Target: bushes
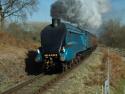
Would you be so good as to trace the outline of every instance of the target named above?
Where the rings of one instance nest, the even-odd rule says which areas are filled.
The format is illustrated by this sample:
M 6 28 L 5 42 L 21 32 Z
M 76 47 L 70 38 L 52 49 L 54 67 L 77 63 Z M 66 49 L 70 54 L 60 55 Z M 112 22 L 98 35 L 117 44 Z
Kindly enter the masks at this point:
M 22 25 L 20 24 L 13 23 L 9 24 L 9 25 L 6 31 L 10 33 L 12 35 L 18 39 L 25 40 L 25 41 L 30 40 L 38 42 L 40 41 L 40 34 L 39 36 L 40 32 L 41 31 L 26 31 L 28 27 L 22 27 Z
M 5 32 L 0 31 L 0 43 L 5 44 L 13 45 L 16 46 L 30 48 L 30 46 L 34 45 L 33 46 L 40 43 L 40 33 L 42 29 L 47 25 L 45 24 L 36 24 L 32 23 L 31 26 L 24 25 L 17 23 L 12 23 L 10 24 L 7 26 L 6 26 L 7 28 L 3 31 Z
M 125 42 L 124 44 L 125 40 L 125 26 L 120 24 L 120 22 L 115 20 L 111 20 L 105 24 L 104 27 L 104 32 L 101 36 L 101 39 L 100 39 L 102 43 L 103 43 L 108 46 L 121 48 L 125 48 Z

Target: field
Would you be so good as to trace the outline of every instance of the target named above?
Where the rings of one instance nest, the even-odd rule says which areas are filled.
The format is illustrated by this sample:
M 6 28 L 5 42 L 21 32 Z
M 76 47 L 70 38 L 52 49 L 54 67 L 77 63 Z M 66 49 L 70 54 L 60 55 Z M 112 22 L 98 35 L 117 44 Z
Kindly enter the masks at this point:
M 124 94 L 125 82 L 125 58 L 121 53 L 120 48 L 116 48 L 119 49 L 118 52 L 114 49 L 110 44 L 110 48 L 106 46 L 101 48 L 99 44 L 99 46 L 90 56 L 90 57 L 83 61 L 83 64 L 82 64 L 77 68 L 70 73 L 67 77 L 55 85 L 50 90 L 45 93 L 48 94 L 96 94 L 97 92 L 101 94 L 103 90 L 101 86 L 104 86 L 104 82 L 107 78 L 107 62 L 110 62 L 111 66 L 110 77 L 110 86 L 111 94 Z M 11 28 L 9 32 L 4 31 L 0 31 L 0 92 L 1 92 L 11 87 L 16 84 L 20 83 L 25 80 L 29 79 L 30 77 L 38 75 L 42 72 L 39 71 L 41 70 L 40 66 L 36 64 L 33 62 L 34 58 L 33 59 L 36 50 L 40 45 L 40 32 L 33 32 L 19 31 L 23 29 L 19 29 Z M 124 50 L 124 46 L 120 45 L 119 46 Z M 114 47 L 117 45 L 115 44 L 114 43 L 115 46 L 112 46 Z M 109 53 L 108 49 L 110 49 Z
M 118 54 L 111 52 L 108 56 L 107 54 L 107 50 L 103 48 L 98 47 L 90 56 L 90 57 L 83 61 L 83 62 L 78 68 L 74 70 L 65 78 L 58 82 L 51 88 L 45 93 L 43 94 L 95 94 L 97 93 L 102 94 L 102 93 L 104 90 L 104 83 L 107 78 L 107 59 L 108 57 L 111 62 L 112 68 L 110 74 L 110 90 L 111 94 L 124 94 L 125 80 L 124 81 L 125 72 L 124 74 L 125 66 L 124 62 L 125 63 Z
M 12 86 L 30 78 L 30 76 L 35 76 L 33 75 L 28 75 L 30 74 L 29 71 L 30 69 L 27 67 L 31 67 L 27 64 L 31 63 L 32 65 L 32 62 L 30 62 L 32 58 L 31 58 L 32 56 L 38 47 L 39 47 L 40 43 L 39 41 L 40 35 L 39 36 L 40 31 L 38 32 L 33 32 L 19 31 L 21 30 L 15 31 L 11 31 L 12 27 L 11 28 L 9 32 L 5 31 L 0 31 L 0 93 L 8 88 L 12 87 Z M 29 57 L 30 55 L 31 57 Z M 31 70 L 33 70 L 32 68 Z M 41 28 L 42 30 L 42 27 Z

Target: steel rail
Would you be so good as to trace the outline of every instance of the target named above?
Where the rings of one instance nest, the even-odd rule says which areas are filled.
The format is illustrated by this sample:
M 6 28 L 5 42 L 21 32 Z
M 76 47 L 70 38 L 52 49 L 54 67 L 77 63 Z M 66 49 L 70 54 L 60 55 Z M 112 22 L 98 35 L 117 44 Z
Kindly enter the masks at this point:
M 1 93 L 0 94 L 10 94 L 15 92 L 24 87 L 38 79 L 44 76 L 44 74 L 40 74 L 42 75 L 39 75 L 35 77 L 33 77 L 28 80 L 18 84 L 8 89 Z
M 88 58 L 90 54 L 91 51 L 87 51 L 86 54 L 81 55 L 84 56 L 80 58 L 82 58 L 79 63 L 75 64 L 69 69 L 66 70 L 66 71 L 61 74 L 60 74 L 56 77 L 46 83 L 42 86 L 41 86 L 39 90 L 38 90 L 34 93 L 32 94 L 43 94 L 48 90 L 56 83 L 57 83 L 64 78 L 70 73 L 73 72 L 71 71 L 75 69 L 83 63 L 80 62 Z

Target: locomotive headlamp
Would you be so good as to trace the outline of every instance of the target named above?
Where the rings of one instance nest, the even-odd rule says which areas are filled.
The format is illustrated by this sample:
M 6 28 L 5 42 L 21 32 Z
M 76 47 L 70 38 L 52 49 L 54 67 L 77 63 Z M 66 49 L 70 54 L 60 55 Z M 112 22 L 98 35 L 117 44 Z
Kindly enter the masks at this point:
M 61 61 L 65 61 L 66 57 L 65 59 L 65 54 L 66 50 L 65 47 L 62 47 L 60 55 L 60 59 Z
M 37 49 L 37 54 L 35 58 L 36 63 L 37 62 L 41 62 L 42 60 L 42 58 L 41 53 L 39 49 Z
M 38 49 L 37 48 L 37 53 L 40 54 L 40 50 Z

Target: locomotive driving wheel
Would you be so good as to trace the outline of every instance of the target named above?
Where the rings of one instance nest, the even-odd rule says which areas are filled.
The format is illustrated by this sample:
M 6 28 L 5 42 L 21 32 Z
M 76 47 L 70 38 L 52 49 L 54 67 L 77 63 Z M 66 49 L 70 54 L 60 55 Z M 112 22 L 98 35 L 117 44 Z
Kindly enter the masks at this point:
M 78 64 L 81 60 L 81 59 L 80 55 L 77 55 L 76 58 L 76 64 Z
M 62 63 L 62 72 L 65 72 L 68 68 L 67 64 L 66 63 Z
M 72 68 L 72 63 L 71 65 L 72 60 L 70 63 L 69 61 L 67 65 L 68 69 L 70 69 Z

